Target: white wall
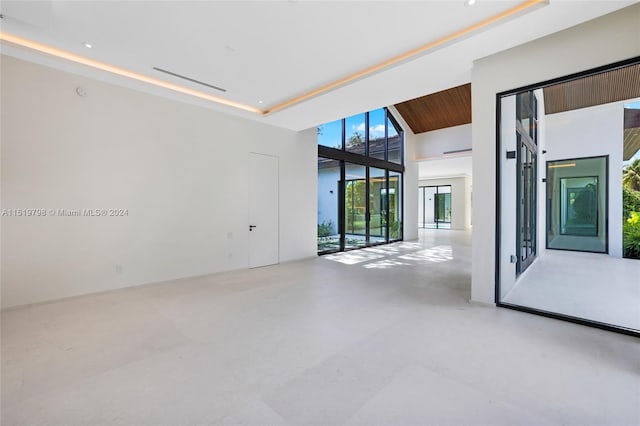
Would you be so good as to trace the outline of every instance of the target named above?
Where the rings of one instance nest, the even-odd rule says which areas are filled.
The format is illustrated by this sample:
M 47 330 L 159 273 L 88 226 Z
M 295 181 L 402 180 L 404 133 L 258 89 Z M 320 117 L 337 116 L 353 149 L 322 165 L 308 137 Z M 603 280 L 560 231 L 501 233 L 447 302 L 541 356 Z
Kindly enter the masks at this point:
M 614 257 L 622 258 L 622 174 L 624 118 L 624 101 L 550 115 L 546 117 L 547 154 L 540 157 L 546 162 L 580 157 L 609 156 L 608 193 L 609 204 L 608 221 L 609 254 Z
M 474 233 L 472 255 L 472 300 L 485 303 L 494 303 L 495 269 L 495 185 L 496 155 L 495 151 L 496 129 L 496 94 L 501 92 L 640 55 L 640 5 L 634 5 L 617 12 L 503 52 L 475 61 L 472 72 L 473 164 L 474 199 L 483 201 L 474 204 L 473 215 Z
M 318 170 L 317 183 L 318 198 L 317 221 L 318 224 L 325 223 L 330 221 L 332 225 L 333 233 L 338 234 L 338 208 L 339 188 L 338 184 L 340 180 L 340 168 L 338 167 L 322 169 Z
M 8 307 L 158 281 L 248 267 L 248 165 L 249 151 L 280 156 L 280 262 L 315 255 L 316 159 L 315 129 L 296 133 L 147 94 L 2 56 L 1 208 L 40 208 L 49 209 L 120 208 L 129 210 L 127 217 L 2 217 L 2 307 Z M 89 95 L 79 98 L 74 89 L 82 85 Z
M 446 152 L 472 149 L 472 124 L 466 124 L 427 132 L 415 135 L 415 156 L 416 160 L 442 157 Z
M 470 228 L 471 224 L 471 190 L 470 182 L 472 180 L 468 177 L 455 177 L 457 178 L 429 179 L 419 181 L 419 186 L 430 186 L 451 185 L 451 229 L 460 230 L 465 230 Z
M 506 159 L 507 151 L 517 151 L 516 118 L 516 95 L 501 98 L 501 126 L 500 130 L 501 150 L 501 174 L 502 178 L 500 182 L 501 204 L 501 230 L 500 257 L 501 295 L 503 299 L 513 287 L 516 280 L 516 263 L 511 261 L 511 256 L 518 256 L 519 254 L 516 249 L 516 227 L 517 217 L 516 213 L 517 181 L 517 159 Z

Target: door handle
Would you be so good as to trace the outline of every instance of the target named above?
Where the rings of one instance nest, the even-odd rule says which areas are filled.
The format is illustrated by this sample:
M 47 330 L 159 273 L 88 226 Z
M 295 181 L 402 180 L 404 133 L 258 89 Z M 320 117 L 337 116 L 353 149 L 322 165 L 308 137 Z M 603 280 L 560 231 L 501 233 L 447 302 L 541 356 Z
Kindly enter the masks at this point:
M 254 225 L 249 225 L 249 231 L 252 231 L 254 227 L 255 228 L 258 226 Z

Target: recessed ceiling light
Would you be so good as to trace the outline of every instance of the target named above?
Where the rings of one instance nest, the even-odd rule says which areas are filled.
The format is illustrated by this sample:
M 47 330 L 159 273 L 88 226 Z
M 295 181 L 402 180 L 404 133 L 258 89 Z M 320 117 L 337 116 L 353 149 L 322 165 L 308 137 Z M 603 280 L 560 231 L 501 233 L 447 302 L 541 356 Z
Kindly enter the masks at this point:
M 466 6 L 473 6 L 476 2 L 476 0 L 466 0 L 465 3 Z
M 259 104 L 263 104 L 263 101 L 261 100 L 258 101 Z
M 82 44 L 87 48 L 91 49 L 94 46 L 91 44 L 86 42 Z

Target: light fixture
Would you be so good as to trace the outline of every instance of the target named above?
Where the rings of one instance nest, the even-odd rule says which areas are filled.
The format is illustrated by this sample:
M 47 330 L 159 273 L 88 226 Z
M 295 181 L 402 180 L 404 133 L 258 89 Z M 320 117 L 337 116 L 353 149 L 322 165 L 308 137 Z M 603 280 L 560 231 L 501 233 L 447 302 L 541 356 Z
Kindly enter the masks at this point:
M 552 168 L 558 168 L 575 167 L 576 165 L 575 161 L 571 163 L 565 163 L 550 165 L 549 166 L 550 170 Z
M 90 49 L 94 46 L 91 44 L 86 42 L 82 44 L 85 45 L 83 46 Z
M 476 0 L 466 0 L 465 5 L 468 6 L 473 6 L 476 2 Z
M 258 104 L 263 104 L 263 102 L 264 101 L 260 100 L 259 99 Z

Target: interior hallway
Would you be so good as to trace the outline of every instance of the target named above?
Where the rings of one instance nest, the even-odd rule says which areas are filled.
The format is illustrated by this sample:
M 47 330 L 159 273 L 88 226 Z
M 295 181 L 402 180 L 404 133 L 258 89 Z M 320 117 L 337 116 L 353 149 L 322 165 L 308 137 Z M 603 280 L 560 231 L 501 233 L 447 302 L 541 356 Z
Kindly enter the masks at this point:
M 226 273 L 143 286 L 2 312 L 2 424 L 100 425 L 170 425 L 245 424 L 249 425 L 428 424 L 451 425 L 640 424 L 640 346 L 635 338 L 509 310 L 467 304 L 470 293 L 470 232 L 421 229 L 421 242 L 407 242 L 258 269 Z

